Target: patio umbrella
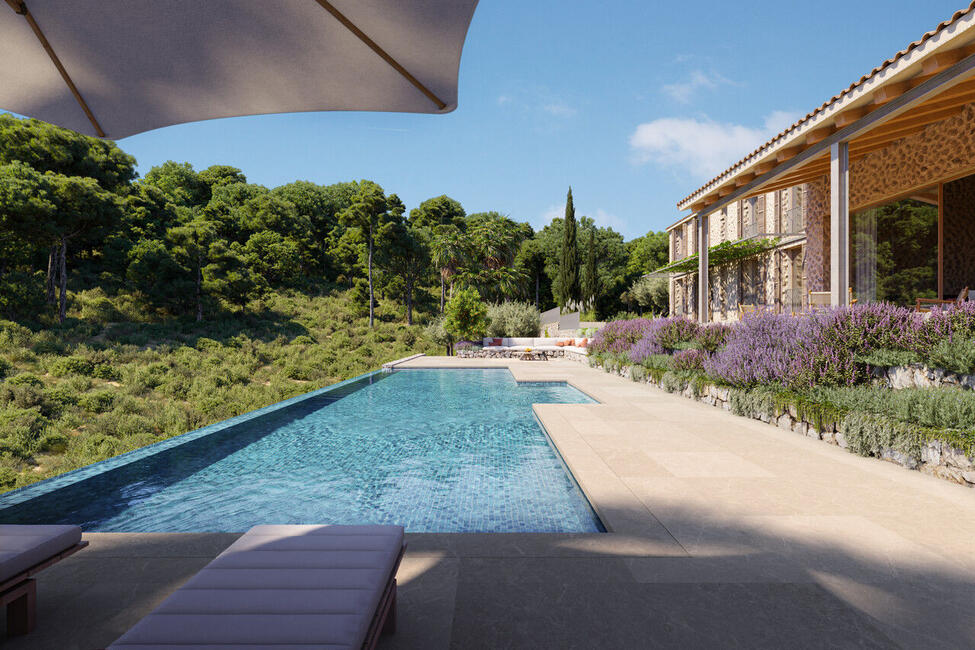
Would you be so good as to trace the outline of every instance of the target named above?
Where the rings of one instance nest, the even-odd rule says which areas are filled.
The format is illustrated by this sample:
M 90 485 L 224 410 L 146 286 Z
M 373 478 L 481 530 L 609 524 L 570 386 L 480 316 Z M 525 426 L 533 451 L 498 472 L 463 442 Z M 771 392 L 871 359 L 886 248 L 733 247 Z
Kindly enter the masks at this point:
M 116 139 L 172 124 L 231 116 L 308 111 L 347 110 L 446 113 L 456 108 L 458 71 L 462 48 L 478 0 L 7 0 L 0 10 L 0 107 L 91 135 Z

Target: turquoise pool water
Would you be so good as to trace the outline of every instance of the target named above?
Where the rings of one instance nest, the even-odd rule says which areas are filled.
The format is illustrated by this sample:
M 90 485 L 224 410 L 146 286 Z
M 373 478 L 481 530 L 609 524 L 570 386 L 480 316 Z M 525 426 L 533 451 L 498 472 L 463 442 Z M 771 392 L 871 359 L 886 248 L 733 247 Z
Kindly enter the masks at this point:
M 0 523 L 75 523 L 89 531 L 142 532 L 243 531 L 258 523 L 395 523 L 413 532 L 594 532 L 603 528 L 530 409 L 533 403 L 588 403 L 594 400 L 565 383 L 517 383 L 506 369 L 419 369 L 376 374 L 301 398 L 289 404 L 201 436 L 147 450 L 130 462 L 123 457 L 85 468 L 73 483 L 71 475 L 0 497 Z

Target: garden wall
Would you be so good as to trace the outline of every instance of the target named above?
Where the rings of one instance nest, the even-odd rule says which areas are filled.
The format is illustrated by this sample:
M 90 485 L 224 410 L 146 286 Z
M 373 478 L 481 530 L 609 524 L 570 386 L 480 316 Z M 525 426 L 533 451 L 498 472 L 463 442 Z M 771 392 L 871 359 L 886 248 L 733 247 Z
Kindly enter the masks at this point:
M 874 376 L 881 384 L 893 389 L 918 388 L 953 386 L 969 390 L 975 390 L 975 375 L 960 375 L 940 369 L 932 369 L 922 364 L 913 364 L 886 368 L 874 368 L 872 372 Z
M 649 373 L 639 366 L 623 366 L 605 370 L 639 382 L 644 382 L 670 392 L 761 421 L 798 434 L 821 440 L 862 455 L 868 455 L 969 487 L 975 487 L 975 454 L 970 454 L 946 441 L 930 437 L 918 442 L 919 448 L 905 448 L 890 431 L 891 446 L 877 443 L 877 417 L 867 415 L 848 419 L 838 412 L 832 413 L 795 403 L 764 403 L 749 399 L 749 392 L 715 385 L 704 382 L 688 382 L 680 380 L 674 373 Z M 874 424 L 868 430 L 867 424 Z

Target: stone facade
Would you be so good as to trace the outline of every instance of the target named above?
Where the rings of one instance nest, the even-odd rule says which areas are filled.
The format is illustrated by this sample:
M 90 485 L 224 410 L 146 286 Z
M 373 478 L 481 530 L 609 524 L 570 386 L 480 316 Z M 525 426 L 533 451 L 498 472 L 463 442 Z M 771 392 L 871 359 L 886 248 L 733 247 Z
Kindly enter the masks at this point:
M 975 174 L 943 185 L 943 194 L 944 247 L 943 262 L 944 296 L 954 297 L 965 287 L 975 291 Z
M 801 230 L 797 233 L 794 223 L 803 223 L 804 217 L 795 218 L 796 211 L 804 212 L 807 192 L 803 185 L 731 203 L 708 216 L 708 232 L 711 246 L 724 242 L 744 239 L 783 236 L 782 248 L 724 267 L 711 269 L 710 300 L 711 320 L 720 321 L 736 320 L 739 316 L 739 305 L 744 304 L 786 313 L 796 311 L 797 302 L 805 292 L 803 239 Z M 696 274 L 671 280 L 671 314 L 696 317 L 696 303 L 690 295 L 696 296 Z M 696 227 L 695 219 L 670 229 L 670 250 L 672 262 L 695 252 L 695 248 L 687 249 L 687 243 Z
M 975 105 L 968 104 L 960 114 L 930 125 L 920 132 L 901 139 L 884 148 L 850 162 L 850 207 L 851 213 L 866 207 L 893 200 L 910 192 L 938 184 L 945 179 L 967 175 L 975 171 Z
M 806 277 L 806 286 L 808 291 L 828 291 L 830 287 L 830 244 L 831 240 L 830 229 L 830 185 L 828 176 L 824 176 L 820 181 L 807 184 L 806 231 L 805 269 Z

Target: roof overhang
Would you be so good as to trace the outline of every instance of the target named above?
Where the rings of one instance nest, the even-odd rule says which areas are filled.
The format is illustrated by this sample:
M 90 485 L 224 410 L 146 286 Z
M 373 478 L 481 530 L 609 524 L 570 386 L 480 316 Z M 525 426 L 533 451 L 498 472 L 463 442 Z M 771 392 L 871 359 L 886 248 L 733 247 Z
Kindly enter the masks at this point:
M 963 110 L 965 105 L 975 102 L 975 84 L 969 83 L 973 75 L 972 64 L 975 53 L 975 5 L 975 1 L 969 8 L 960 12 L 838 95 L 695 192 L 678 203 L 678 209 L 690 209 L 694 213 L 675 222 L 668 229 L 677 227 L 700 213 L 712 212 L 739 198 L 800 184 L 829 173 L 829 145 L 839 141 L 850 141 L 850 158 L 864 155 Z

